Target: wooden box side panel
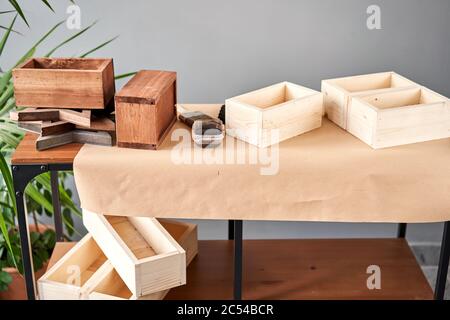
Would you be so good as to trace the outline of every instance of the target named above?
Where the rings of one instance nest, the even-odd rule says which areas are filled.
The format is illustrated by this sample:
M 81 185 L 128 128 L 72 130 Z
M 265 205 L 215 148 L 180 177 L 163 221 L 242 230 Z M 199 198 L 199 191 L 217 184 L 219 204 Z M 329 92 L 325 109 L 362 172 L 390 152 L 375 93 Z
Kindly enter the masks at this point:
M 185 254 L 176 254 L 174 253 L 146 263 L 140 263 L 138 266 L 138 278 L 137 282 L 138 286 L 138 297 L 186 284 L 186 258 Z
M 61 284 L 48 281 L 44 280 L 45 281 L 39 281 L 38 284 L 39 300 L 79 300 L 81 297 L 81 288 L 66 284 Z
M 110 60 L 107 64 L 102 73 L 103 87 L 103 95 L 104 101 L 103 99 L 104 106 L 107 106 L 111 101 L 111 99 L 114 99 L 115 89 L 114 68 L 112 59 L 110 59 Z
M 16 102 L 17 106 L 30 107 L 55 108 L 67 108 L 104 109 L 104 104 L 102 73 L 90 71 L 78 71 L 74 72 L 66 70 L 24 69 L 14 69 L 13 74 L 14 87 Z
M 326 80 L 322 81 L 321 90 L 324 96 L 324 111 L 327 116 L 327 118 L 342 128 L 346 129 L 347 107 L 348 95 L 345 91 L 340 89 Z
M 188 266 L 198 253 L 198 232 L 196 224 L 182 222 L 174 220 L 168 219 L 157 219 L 160 223 L 180 245 L 184 249 L 186 253 L 186 266 Z
M 438 103 L 420 105 L 416 106 L 382 110 L 379 112 L 377 129 L 374 141 L 374 148 L 380 148 L 401 145 L 450 137 L 450 104 L 445 101 Z
M 287 102 L 279 107 L 265 110 L 262 113 L 263 117 L 262 126 L 262 135 L 260 145 L 264 147 L 277 143 L 298 135 L 320 127 L 322 123 L 323 103 L 323 95 L 319 93 L 311 96 Z
M 348 122 L 348 126 L 347 130 L 352 134 L 367 144 L 373 147 L 373 142 L 376 130 L 377 116 L 377 112 L 363 101 L 357 98 L 352 98 L 349 105 Z
M 175 121 L 176 119 L 176 82 L 174 82 L 162 95 L 156 107 L 156 122 L 157 136 L 158 144 L 163 140 L 167 132 Z
M 120 102 L 116 101 L 116 122 L 117 138 L 118 144 L 125 143 L 131 146 L 134 144 L 137 146 L 142 145 L 153 145 L 157 144 L 156 125 L 156 119 L 155 106 L 151 105 L 132 103 Z
M 244 105 L 237 101 L 229 98 L 226 102 L 226 110 L 225 114 L 226 118 L 226 133 L 231 136 L 257 146 L 259 145 L 262 126 L 262 113 L 260 110 Z
M 99 246 L 110 261 L 133 294 L 137 294 L 136 271 L 136 260 L 126 245 L 118 236 L 114 229 L 112 227 L 106 220 L 104 216 L 91 212 L 87 210 L 83 210 L 83 222 L 88 231 L 90 232 Z

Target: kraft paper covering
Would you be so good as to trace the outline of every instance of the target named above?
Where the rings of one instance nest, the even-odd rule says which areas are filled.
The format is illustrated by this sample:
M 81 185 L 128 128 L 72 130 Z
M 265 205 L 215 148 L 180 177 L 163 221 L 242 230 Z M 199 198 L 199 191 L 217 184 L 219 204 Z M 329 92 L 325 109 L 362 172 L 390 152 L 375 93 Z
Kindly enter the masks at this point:
M 279 144 L 279 169 L 276 175 L 261 175 L 261 168 L 268 168 L 269 164 L 254 164 L 247 162 L 240 164 L 180 164 L 173 160 L 173 148 L 180 142 L 171 140 L 170 133 L 158 151 L 139 150 L 85 145 L 76 157 L 74 164 L 75 180 L 83 208 L 102 214 L 182 218 L 262 220 L 368 222 L 433 222 L 450 220 L 450 138 L 383 149 L 375 150 L 324 118 L 322 127 L 313 131 L 285 141 Z M 258 151 L 257 148 L 241 142 L 246 148 L 241 152 Z M 237 148 L 230 143 L 225 143 L 219 150 Z M 178 128 L 188 129 L 183 123 L 176 123 L 172 132 Z

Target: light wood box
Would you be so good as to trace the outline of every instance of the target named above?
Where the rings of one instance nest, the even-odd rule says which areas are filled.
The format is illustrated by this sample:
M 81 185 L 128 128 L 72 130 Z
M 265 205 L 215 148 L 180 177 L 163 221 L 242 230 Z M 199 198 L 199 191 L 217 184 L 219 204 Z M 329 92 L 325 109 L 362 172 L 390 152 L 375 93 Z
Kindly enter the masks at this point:
M 349 106 L 348 119 L 348 131 L 375 149 L 438 139 L 450 137 L 450 106 L 449 99 L 437 93 L 423 87 L 416 88 L 404 88 L 382 93 L 377 93 L 353 98 Z
M 73 300 L 84 299 L 107 300 L 160 300 L 164 298 L 169 290 L 164 290 L 144 296 L 138 297 L 134 296 L 120 277 L 110 262 L 102 253 L 100 249 L 89 233 L 65 254 L 60 258 L 56 257 L 57 261 L 53 263 L 54 258 L 53 254 L 47 271 L 38 281 L 39 296 L 41 300 Z M 161 224 L 171 235 L 186 251 L 186 263 L 188 266 L 198 253 L 197 232 L 197 225 L 168 219 L 160 219 Z M 78 285 L 68 283 L 69 277 L 74 276 L 73 269 L 80 266 L 81 276 L 81 283 Z
M 332 79 L 322 80 L 321 90 L 324 95 L 324 109 L 328 118 L 343 129 L 347 129 L 347 122 L 348 106 L 352 97 L 368 95 L 405 87 L 418 87 L 419 85 L 412 81 L 394 72 L 377 73 Z
M 145 70 L 141 70 L 115 95 L 116 125 L 118 147 L 156 150 L 172 127 L 176 120 L 176 112 L 175 105 L 177 101 L 176 88 L 176 72 Z
M 102 252 L 100 248 L 96 243 L 91 235 L 88 234 L 82 239 L 61 259 L 50 268 L 38 281 L 39 298 L 42 300 L 75 300 L 84 299 L 88 290 L 89 292 L 90 283 L 95 273 L 100 274 L 102 267 L 107 260 L 106 256 Z
M 33 58 L 13 69 L 13 73 L 14 92 L 17 106 L 24 107 L 57 108 L 84 109 L 104 109 L 113 98 L 115 91 L 113 59 L 70 58 Z
M 87 210 L 83 210 L 83 222 L 85 226 L 128 287 L 134 296 L 139 297 L 181 285 L 186 284 L 186 252 L 161 225 L 155 218 L 145 217 L 132 217 L 110 216 L 93 213 Z
M 283 82 L 274 85 L 231 98 L 226 100 L 226 124 L 227 134 L 259 147 L 266 147 L 320 127 L 322 122 L 323 106 L 323 97 L 321 93 L 289 82 Z
M 161 300 L 166 296 L 169 291 L 169 289 L 158 292 L 148 295 L 140 297 L 139 298 L 133 295 L 112 265 L 111 263 L 106 269 L 102 270 L 103 273 L 101 277 L 97 277 L 90 288 L 89 297 L 90 300 Z M 166 219 L 158 219 L 162 225 L 180 245 L 186 252 L 186 265 L 188 266 L 198 253 L 197 226 L 193 224 Z

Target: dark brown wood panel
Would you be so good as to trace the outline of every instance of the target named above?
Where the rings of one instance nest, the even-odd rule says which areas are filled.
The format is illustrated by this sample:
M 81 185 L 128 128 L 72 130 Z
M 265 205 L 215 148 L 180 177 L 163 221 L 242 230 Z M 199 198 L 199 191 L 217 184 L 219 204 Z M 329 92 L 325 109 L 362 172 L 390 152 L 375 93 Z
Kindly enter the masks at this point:
M 57 147 L 43 151 L 38 151 L 36 148 L 36 142 L 38 135 L 27 133 L 13 154 L 11 160 L 12 164 L 41 164 L 64 163 L 72 163 L 82 146 L 82 144 L 76 143 L 68 144 L 63 146 Z

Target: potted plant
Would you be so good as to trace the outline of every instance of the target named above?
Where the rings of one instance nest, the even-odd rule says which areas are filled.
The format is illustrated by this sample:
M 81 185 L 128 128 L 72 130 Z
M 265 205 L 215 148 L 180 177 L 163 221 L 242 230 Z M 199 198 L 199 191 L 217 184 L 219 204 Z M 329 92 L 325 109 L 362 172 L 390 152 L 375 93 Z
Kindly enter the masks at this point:
M 44 41 L 65 22 L 61 21 L 54 26 L 27 51 L 23 56 L 18 59 L 17 63 L 6 71 L 0 68 L 0 210 L 0 298 L 16 299 L 26 298 L 21 257 L 20 236 L 15 223 L 17 214 L 15 199 L 15 195 L 9 163 L 10 156 L 24 136 L 24 132 L 13 122 L 9 120 L 9 111 L 18 109 L 15 104 L 12 79 L 12 68 L 33 56 Z M 41 222 L 46 215 L 49 219 L 54 214 L 51 199 L 50 173 L 45 173 L 36 177 L 27 187 L 25 191 L 27 210 L 33 222 L 30 228 L 30 235 L 34 267 L 37 276 L 43 273 L 48 260 L 55 244 L 55 231 Z M 62 209 L 62 218 L 65 228 L 67 238 L 78 232 L 74 229 L 72 215 L 81 216 L 81 210 L 73 203 L 71 190 L 65 186 L 66 179 L 71 176 L 72 172 L 59 172 L 59 190 Z M 8 0 L 14 10 L 0 12 L 0 15 L 11 14 L 16 14 L 9 26 L 0 26 L 5 31 L 0 38 L 0 57 L 3 52 L 11 34 L 19 35 L 14 26 L 18 16 L 28 25 L 22 10 L 16 1 Z M 77 38 L 92 27 L 95 22 L 67 38 L 48 52 L 45 56 L 50 56 L 61 47 Z M 100 49 L 115 39 L 116 36 L 79 56 L 84 57 Z M 134 74 L 133 73 L 116 76 L 116 79 L 123 78 Z M 47 1 L 40 1 L 53 10 Z

